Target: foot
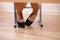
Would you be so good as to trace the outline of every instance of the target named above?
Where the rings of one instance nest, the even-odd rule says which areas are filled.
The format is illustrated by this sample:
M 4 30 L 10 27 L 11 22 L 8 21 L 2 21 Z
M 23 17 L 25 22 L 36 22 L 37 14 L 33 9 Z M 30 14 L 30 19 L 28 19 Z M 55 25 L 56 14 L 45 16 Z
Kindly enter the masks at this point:
M 27 19 L 25 24 L 28 26 L 29 26 L 34 22 Z
M 17 20 L 18 27 L 21 28 L 25 28 L 25 22 L 18 22 Z

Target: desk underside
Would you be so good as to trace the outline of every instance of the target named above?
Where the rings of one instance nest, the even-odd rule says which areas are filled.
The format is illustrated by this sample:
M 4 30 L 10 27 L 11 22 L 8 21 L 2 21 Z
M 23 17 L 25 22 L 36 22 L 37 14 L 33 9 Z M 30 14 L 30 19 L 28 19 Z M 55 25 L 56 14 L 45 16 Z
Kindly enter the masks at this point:
M 0 2 L 23 2 L 28 3 L 26 2 L 37 3 L 60 3 L 60 0 L 0 0 Z

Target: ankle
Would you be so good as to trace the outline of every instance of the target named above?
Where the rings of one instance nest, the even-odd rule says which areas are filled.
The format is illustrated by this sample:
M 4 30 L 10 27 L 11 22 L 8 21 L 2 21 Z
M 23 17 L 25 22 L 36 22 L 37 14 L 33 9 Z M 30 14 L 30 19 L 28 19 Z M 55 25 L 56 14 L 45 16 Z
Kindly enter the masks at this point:
M 22 19 L 18 20 L 18 22 L 25 22 L 23 21 L 25 20 Z
M 36 16 L 37 15 L 33 15 L 29 17 L 28 20 L 33 21 L 35 20 Z

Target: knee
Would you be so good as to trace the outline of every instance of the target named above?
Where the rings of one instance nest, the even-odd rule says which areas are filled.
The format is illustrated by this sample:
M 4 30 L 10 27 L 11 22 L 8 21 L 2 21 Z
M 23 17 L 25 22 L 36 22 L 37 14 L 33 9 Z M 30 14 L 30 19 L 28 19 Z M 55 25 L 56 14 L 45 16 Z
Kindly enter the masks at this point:
M 33 9 L 39 9 L 39 7 L 38 3 L 31 3 Z
M 39 8 L 39 7 L 38 3 L 31 3 L 33 9 L 33 13 L 37 13 Z

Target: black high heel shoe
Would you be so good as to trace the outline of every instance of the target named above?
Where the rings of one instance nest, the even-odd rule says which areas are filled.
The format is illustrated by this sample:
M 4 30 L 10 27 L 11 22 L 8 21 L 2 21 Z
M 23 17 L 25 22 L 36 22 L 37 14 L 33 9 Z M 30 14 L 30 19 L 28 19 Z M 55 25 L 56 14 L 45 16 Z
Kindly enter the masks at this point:
M 18 27 L 21 28 L 25 28 L 25 22 L 18 22 L 17 20 Z
M 28 26 L 29 26 L 34 22 L 27 19 L 25 24 Z

